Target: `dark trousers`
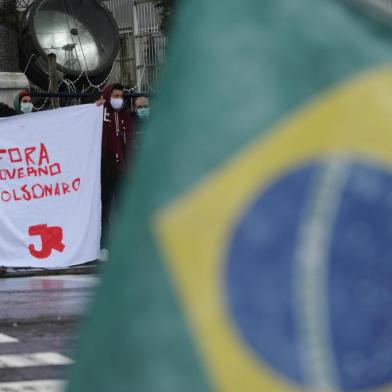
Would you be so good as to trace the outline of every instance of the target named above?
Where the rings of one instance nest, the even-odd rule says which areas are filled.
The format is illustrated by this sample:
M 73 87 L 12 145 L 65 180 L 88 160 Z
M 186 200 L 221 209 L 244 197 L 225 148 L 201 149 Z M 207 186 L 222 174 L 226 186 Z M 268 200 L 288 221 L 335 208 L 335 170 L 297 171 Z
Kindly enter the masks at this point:
M 120 179 L 118 175 L 109 175 L 101 171 L 101 191 L 102 213 L 102 218 L 101 216 L 102 223 L 101 244 L 101 248 L 108 248 L 108 240 L 110 236 L 110 223 L 112 215 L 113 201 L 118 205 L 119 197 Z

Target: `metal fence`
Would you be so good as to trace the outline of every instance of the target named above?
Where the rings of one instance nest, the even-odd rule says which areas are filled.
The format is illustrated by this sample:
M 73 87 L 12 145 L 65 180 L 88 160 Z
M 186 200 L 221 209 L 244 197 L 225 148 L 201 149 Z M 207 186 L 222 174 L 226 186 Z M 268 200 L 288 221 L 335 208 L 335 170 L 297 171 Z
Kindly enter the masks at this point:
M 113 67 L 112 73 L 109 80 L 121 82 L 126 86 L 136 91 L 148 93 L 153 92 L 158 76 L 160 68 L 164 62 L 165 58 L 165 50 L 167 40 L 160 28 L 161 18 L 154 2 L 150 0 L 103 0 L 102 2 L 112 13 L 117 23 L 120 33 L 120 50 Z M 21 11 L 36 0 L 16 0 L 17 8 Z
M 159 12 L 152 1 L 146 0 L 141 1 L 125 0 L 105 0 L 104 4 L 111 10 L 120 30 L 121 40 L 121 45 L 120 52 L 115 64 L 111 80 L 119 80 L 124 84 L 130 86 L 138 91 L 150 93 L 153 90 L 157 80 L 160 68 L 164 62 L 165 58 L 166 38 L 160 29 L 160 17 Z

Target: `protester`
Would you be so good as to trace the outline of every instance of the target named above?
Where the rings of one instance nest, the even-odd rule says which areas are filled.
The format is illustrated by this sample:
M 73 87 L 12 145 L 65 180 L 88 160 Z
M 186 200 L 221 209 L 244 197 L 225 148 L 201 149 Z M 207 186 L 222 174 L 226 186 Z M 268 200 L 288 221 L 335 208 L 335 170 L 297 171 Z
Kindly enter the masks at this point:
M 7 117 L 16 115 L 18 113 L 13 109 L 9 107 L 9 106 L 5 104 L 0 102 L 0 117 Z
M 24 114 L 29 113 L 33 111 L 33 105 L 31 96 L 29 91 L 25 90 L 17 94 L 14 99 L 14 109 L 16 110 L 17 114 Z
M 150 115 L 150 105 L 149 98 L 145 96 L 138 96 L 134 101 L 132 116 L 134 120 L 135 124 L 135 133 L 134 148 L 137 149 L 140 145 L 140 140 L 141 130 L 144 124 Z
M 102 223 L 101 250 L 100 260 L 105 261 L 108 257 L 108 250 L 107 242 L 110 229 L 110 219 L 113 200 L 118 204 L 119 198 L 119 188 L 124 177 L 132 149 L 134 137 L 134 122 L 124 108 L 124 90 L 121 84 L 107 85 L 102 92 L 102 99 L 96 103 L 99 105 L 104 104 L 102 147 L 101 173 Z
M 139 121 L 143 121 L 149 117 L 150 115 L 150 105 L 149 98 L 145 96 L 140 96 L 135 99 L 134 104 L 134 109 L 136 117 Z

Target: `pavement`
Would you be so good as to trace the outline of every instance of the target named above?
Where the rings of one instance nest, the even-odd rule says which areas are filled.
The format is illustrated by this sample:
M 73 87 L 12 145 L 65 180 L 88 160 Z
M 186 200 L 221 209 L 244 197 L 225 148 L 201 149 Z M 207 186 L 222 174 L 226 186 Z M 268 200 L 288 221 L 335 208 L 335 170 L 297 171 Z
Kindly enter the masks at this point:
M 51 269 L 37 268 L 22 268 L 0 267 L 0 278 L 26 277 L 31 276 L 41 276 L 64 275 L 93 274 L 96 273 L 99 268 L 99 262 L 90 262 L 85 264 L 64 268 Z
M 61 274 L 45 276 L 34 275 L 25 277 L 12 277 L 0 279 L 0 359 L 0 392 L 59 392 L 64 390 L 64 381 L 67 369 L 73 362 L 73 353 L 77 340 L 79 324 L 88 310 L 89 305 L 94 295 L 94 289 L 99 282 L 99 276 L 85 273 L 76 274 Z

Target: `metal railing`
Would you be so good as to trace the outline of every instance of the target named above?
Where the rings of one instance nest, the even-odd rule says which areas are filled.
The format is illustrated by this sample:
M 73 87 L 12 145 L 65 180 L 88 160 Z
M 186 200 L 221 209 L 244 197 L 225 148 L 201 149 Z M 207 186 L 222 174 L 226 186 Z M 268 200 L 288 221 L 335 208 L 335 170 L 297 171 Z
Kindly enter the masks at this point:
M 120 31 L 132 31 L 133 21 L 132 23 L 133 17 L 132 10 L 133 0 L 104 0 L 103 2 L 107 8 L 111 11 L 116 21 Z
M 159 73 L 160 67 L 164 64 L 166 44 L 166 38 L 160 29 L 161 18 L 154 2 L 147 0 L 140 1 L 126 0 L 105 0 L 104 3 L 111 11 L 120 29 L 121 41 L 121 47 L 118 58 L 116 60 L 111 80 L 117 80 L 128 86 L 138 91 L 148 93 L 153 92 Z
M 160 30 L 160 15 L 153 2 L 149 1 L 135 1 L 133 5 L 133 14 L 135 41 L 136 69 L 137 79 L 137 87 L 138 91 L 150 92 L 156 84 L 160 68 L 164 64 L 165 58 L 166 38 Z

